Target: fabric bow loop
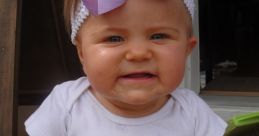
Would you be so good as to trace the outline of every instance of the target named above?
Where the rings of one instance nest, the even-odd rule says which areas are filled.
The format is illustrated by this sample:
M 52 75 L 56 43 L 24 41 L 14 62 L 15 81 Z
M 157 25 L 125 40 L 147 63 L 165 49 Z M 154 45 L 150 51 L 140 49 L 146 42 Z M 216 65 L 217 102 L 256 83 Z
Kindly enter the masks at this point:
M 110 11 L 120 6 L 126 2 L 126 0 L 83 0 L 83 2 L 86 7 L 90 12 L 92 14 L 96 16 L 96 15 L 100 15 Z

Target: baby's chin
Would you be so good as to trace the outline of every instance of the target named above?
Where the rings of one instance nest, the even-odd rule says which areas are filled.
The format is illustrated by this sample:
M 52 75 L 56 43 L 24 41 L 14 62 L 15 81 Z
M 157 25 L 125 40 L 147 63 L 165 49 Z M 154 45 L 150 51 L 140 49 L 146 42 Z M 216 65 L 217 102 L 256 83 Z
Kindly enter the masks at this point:
M 153 95 L 147 94 L 144 92 L 139 91 L 141 92 L 139 92 L 135 91 L 137 92 L 132 92 L 127 94 L 120 98 L 120 102 L 124 103 L 126 105 L 131 106 L 137 108 L 141 108 L 153 106 L 159 103 L 161 103 L 165 102 L 169 95 L 170 94 L 166 95 L 160 95 L 162 96 L 157 95 Z
M 123 98 L 119 100 L 119 105 L 116 106 L 119 107 L 120 107 L 117 113 L 125 117 L 142 117 L 156 112 L 164 106 L 167 102 L 170 97 L 170 95 L 166 95 L 152 99 L 150 99 L 150 97 L 144 94 L 140 93 L 133 93 L 135 94 L 131 94 L 128 96 L 120 97 Z

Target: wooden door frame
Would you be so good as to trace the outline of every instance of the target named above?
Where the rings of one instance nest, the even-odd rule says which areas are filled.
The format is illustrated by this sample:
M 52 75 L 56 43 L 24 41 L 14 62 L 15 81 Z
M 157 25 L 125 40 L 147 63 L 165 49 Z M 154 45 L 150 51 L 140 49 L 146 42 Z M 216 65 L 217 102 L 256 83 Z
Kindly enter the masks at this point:
M 15 55 L 17 36 L 16 38 L 17 28 L 16 30 L 17 22 L 17 6 L 18 0 L 0 0 L 0 136 L 15 136 L 16 134 L 16 122 L 17 114 L 16 110 L 17 106 L 15 105 L 16 101 L 14 88 L 15 80 Z

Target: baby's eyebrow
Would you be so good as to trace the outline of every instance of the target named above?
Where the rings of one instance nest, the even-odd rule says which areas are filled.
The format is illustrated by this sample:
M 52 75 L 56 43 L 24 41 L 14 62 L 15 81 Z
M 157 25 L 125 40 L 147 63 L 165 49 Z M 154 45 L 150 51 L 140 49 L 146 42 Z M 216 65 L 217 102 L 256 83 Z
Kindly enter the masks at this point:
M 93 33 L 92 31 L 92 36 L 93 36 L 105 33 L 110 33 L 108 32 L 112 33 L 117 32 L 115 33 L 129 34 L 131 30 L 132 31 L 136 31 L 132 29 L 130 30 L 127 28 L 125 28 L 120 26 L 116 27 L 118 26 L 105 26 L 103 27 L 97 27 L 94 31 Z M 180 34 L 180 30 L 176 28 L 168 26 L 147 26 L 148 27 L 144 28 L 144 31 L 142 32 L 148 33 L 152 33 L 161 31 L 165 32 L 169 32 L 177 35 Z
M 96 29 L 95 30 L 92 34 L 94 35 L 99 34 L 105 32 L 115 32 L 124 33 L 128 33 L 128 30 L 126 28 L 118 27 L 99 27 Z
M 168 31 L 178 34 L 180 33 L 179 29 L 173 27 L 161 26 L 153 26 L 152 28 L 152 26 L 148 29 L 146 30 L 153 31 L 162 31 L 160 30 L 164 31 Z

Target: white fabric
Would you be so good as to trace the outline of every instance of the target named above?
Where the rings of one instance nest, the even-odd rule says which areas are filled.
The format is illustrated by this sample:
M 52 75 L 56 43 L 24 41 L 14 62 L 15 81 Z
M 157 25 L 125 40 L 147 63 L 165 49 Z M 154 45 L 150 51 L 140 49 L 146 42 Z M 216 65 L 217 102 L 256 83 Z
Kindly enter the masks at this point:
M 72 13 L 71 16 L 71 39 L 73 44 L 75 45 L 75 38 L 80 27 L 89 14 L 89 10 L 85 7 L 82 1 L 80 0 L 80 1 L 76 7 L 75 13 Z
M 77 6 L 75 7 L 76 9 L 74 13 L 72 11 L 71 18 L 71 40 L 74 45 L 76 45 L 75 40 L 77 33 L 79 29 L 84 21 L 89 15 L 89 11 L 84 5 L 82 1 L 83 0 L 80 0 Z M 187 8 L 192 18 L 194 17 L 194 9 L 195 7 L 194 0 L 184 0 L 185 5 Z M 74 11 L 74 10 L 75 9 L 71 10 Z
M 137 118 L 126 118 L 113 114 L 103 107 L 91 93 L 92 92 L 86 90 L 89 86 L 89 83 L 85 77 L 73 81 L 66 82 L 60 85 L 57 85 L 51 93 L 35 113 L 33 113 L 29 119 L 25 122 L 26 130 L 30 136 L 223 136 L 226 125 L 226 123 L 215 114 L 196 94 L 189 90 L 185 89 L 178 89 L 173 92 L 170 100 L 157 112 L 145 117 Z

